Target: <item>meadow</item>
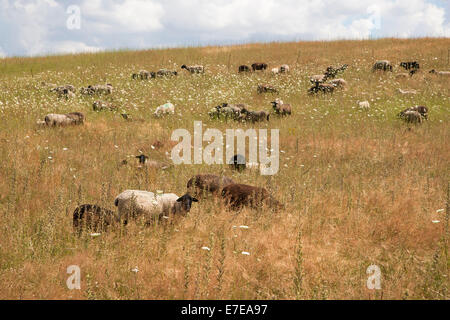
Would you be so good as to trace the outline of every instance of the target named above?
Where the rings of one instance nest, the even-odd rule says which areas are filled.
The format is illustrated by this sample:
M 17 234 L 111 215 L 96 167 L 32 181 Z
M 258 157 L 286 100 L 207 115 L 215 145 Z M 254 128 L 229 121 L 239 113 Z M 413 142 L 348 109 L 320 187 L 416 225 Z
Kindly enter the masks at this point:
M 220 47 L 203 47 L 111 52 L 26 58 L 20 57 L 0 59 L 0 299 L 449 299 L 449 277 L 448 234 L 450 166 L 450 79 L 427 73 L 430 69 L 449 70 L 450 39 L 424 39 L 349 41 L 248 44 Z M 138 221 L 123 228 L 94 237 L 87 233 L 78 238 L 72 229 L 72 212 L 78 204 L 95 203 L 114 210 L 114 198 L 125 189 L 185 193 L 188 179 L 198 173 L 212 173 L 226 175 L 241 183 L 263 186 L 287 207 L 280 211 L 245 209 L 238 213 L 227 210 L 218 199 L 208 198 L 194 204 L 188 216 L 164 225 L 145 226 Z M 154 159 L 165 159 L 174 144 L 169 141 L 174 129 L 184 128 L 192 132 L 194 120 L 201 120 L 204 127 L 224 130 L 228 128 L 275 128 L 280 130 L 280 169 L 274 176 L 261 176 L 258 171 L 235 172 L 226 165 L 177 165 L 165 171 L 120 166 L 120 162 L 142 152 Z M 253 124 L 209 119 L 207 112 L 219 103 L 248 103 L 255 110 L 271 110 L 271 103 L 277 96 L 293 106 L 293 115 L 283 118 L 271 116 L 270 121 Z M 115 87 L 112 95 L 101 98 L 120 106 L 120 112 L 93 112 L 92 103 L 99 98 L 77 95 L 72 100 L 60 99 L 41 82 L 80 86 L 109 82 Z M 338 66 L 345 63 L 350 67 L 340 76 L 350 83 L 348 90 L 325 95 L 308 96 L 309 76 L 322 73 L 328 65 Z M 87 115 L 84 126 L 48 128 L 35 125 L 48 113 L 80 111 Z M 429 119 L 420 125 L 408 124 L 395 116 L 402 110 L 415 104 L 429 107 Z M 131 80 L 131 74 L 141 69 L 156 71 L 161 68 L 177 70 L 179 76 L 165 79 Z M 410 79 L 396 81 L 395 74 L 403 71 L 398 63 L 417 59 L 422 70 Z M 66 283 L 69 265 L 78 265 L 81 271 L 81 290 L 68 290 Z M 368 290 L 366 269 L 375 264 L 381 269 L 381 290 Z M 262 61 L 269 64 L 268 71 L 237 74 L 238 65 Z M 152 115 L 156 107 L 169 101 L 175 105 L 175 115 L 157 119 Z M 389 59 L 394 65 L 394 72 L 370 72 L 377 59 Z M 201 64 L 205 66 L 205 75 L 191 75 L 179 68 L 183 64 Z M 256 85 L 265 82 L 279 88 L 280 94 L 256 94 Z M 271 75 L 269 70 L 284 63 L 290 64 L 290 74 Z M 370 110 L 359 110 L 356 100 L 369 100 Z M 416 95 L 400 95 L 397 88 L 418 90 Z M 126 121 L 119 115 L 123 111 L 142 121 Z M 165 143 L 161 150 L 150 147 L 157 140 Z

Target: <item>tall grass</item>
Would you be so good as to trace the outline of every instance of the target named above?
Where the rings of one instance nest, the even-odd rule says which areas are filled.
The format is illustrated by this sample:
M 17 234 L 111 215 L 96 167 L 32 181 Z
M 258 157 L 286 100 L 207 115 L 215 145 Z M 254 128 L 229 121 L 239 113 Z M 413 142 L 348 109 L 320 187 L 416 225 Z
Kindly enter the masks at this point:
M 372 41 L 347 41 L 256 44 L 224 47 L 185 48 L 26 58 L 0 59 L 0 283 L 0 298 L 47 299 L 424 299 L 448 299 L 448 195 L 450 148 L 450 119 L 449 80 L 427 74 L 429 69 L 448 70 L 446 51 L 450 39 L 383 39 Z M 208 198 L 194 204 L 188 216 L 168 225 L 144 226 L 140 221 L 93 238 L 86 234 L 79 238 L 72 232 L 72 211 L 81 203 L 97 203 L 112 209 L 115 196 L 126 189 L 160 190 L 183 194 L 189 177 L 200 172 L 225 174 L 242 183 L 264 186 L 287 207 L 280 212 L 244 210 L 238 214 L 227 211 L 218 199 Z M 209 128 L 280 128 L 280 170 L 275 176 L 262 176 L 253 171 L 235 172 L 222 165 L 180 165 L 166 171 L 144 170 L 130 166 L 121 166 L 119 162 L 142 151 L 154 159 L 164 159 L 171 148 L 169 141 L 173 129 L 185 128 L 192 132 L 194 120 L 201 120 Z M 256 95 L 256 85 L 264 81 L 280 89 L 280 98 L 294 107 L 293 115 L 282 119 L 273 116 L 269 123 L 242 124 L 209 120 L 207 113 L 212 107 L 223 102 L 247 103 L 255 109 L 270 110 L 275 95 Z M 44 82 L 59 84 L 71 83 L 77 87 L 106 82 L 113 83 L 115 91 L 108 99 L 142 122 L 125 122 L 118 113 L 92 111 L 92 103 L 96 98 L 78 96 L 71 100 L 60 100 L 40 84 Z M 349 90 L 329 95 L 308 96 L 309 76 L 323 72 L 327 66 L 344 63 L 351 67 L 341 76 L 349 82 Z M 62 112 L 83 111 L 88 119 L 84 127 L 40 128 L 34 123 L 48 112 Z M 238 65 L 264 60 L 270 67 L 286 63 L 291 66 L 291 74 L 274 77 L 267 73 L 237 74 Z M 417 104 L 429 106 L 431 118 L 420 126 L 407 125 L 395 117 L 399 110 Z M 160 68 L 175 69 L 181 73 L 175 78 L 132 82 L 130 74 L 141 69 L 156 70 Z M 399 61 L 419 60 L 423 71 L 402 83 L 395 80 Z M 382 289 L 378 293 L 366 288 L 367 266 L 377 264 L 382 270 Z M 81 269 L 81 290 L 69 290 L 66 286 L 68 265 L 78 265 Z M 388 59 L 397 65 L 393 74 L 371 73 L 370 69 L 375 59 Z M 151 117 L 155 107 L 168 101 L 176 106 L 176 115 L 159 119 Z M 179 69 L 184 64 L 205 64 L 206 75 L 192 76 Z M 356 100 L 369 100 L 372 108 L 366 112 L 357 108 Z M 397 88 L 419 90 L 416 96 L 399 96 Z M 150 148 L 156 139 L 166 143 L 160 150 Z

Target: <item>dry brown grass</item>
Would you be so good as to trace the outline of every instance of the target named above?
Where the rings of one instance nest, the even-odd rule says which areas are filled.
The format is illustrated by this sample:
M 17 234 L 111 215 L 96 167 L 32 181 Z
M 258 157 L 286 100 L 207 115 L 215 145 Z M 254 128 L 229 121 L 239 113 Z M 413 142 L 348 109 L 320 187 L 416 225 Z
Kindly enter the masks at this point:
M 450 39 L 385 40 L 255 44 L 231 47 L 194 48 L 33 58 L 12 58 L 1 60 L 0 102 L 0 299 L 387 299 L 448 299 L 449 265 L 445 212 L 435 210 L 445 208 L 450 174 L 450 119 L 449 80 L 428 75 L 428 69 L 449 70 L 446 48 L 450 46 Z M 227 166 L 181 165 L 164 172 L 117 166 L 121 160 L 142 151 L 157 159 L 164 159 L 170 145 L 156 151 L 149 147 L 156 139 L 167 142 L 174 128 L 185 128 L 192 132 L 194 119 L 219 129 L 252 126 L 209 120 L 207 110 L 222 102 L 245 102 L 257 109 L 269 110 L 273 95 L 256 95 L 256 84 L 266 82 L 281 89 L 280 98 L 294 106 L 293 116 L 258 124 L 257 128 L 280 128 L 280 171 L 274 176 L 261 176 L 255 172 L 234 173 Z M 199 172 L 223 173 L 240 182 L 263 186 L 286 204 L 286 209 L 274 215 L 270 210 L 230 212 L 214 199 L 204 200 L 195 205 L 188 216 L 165 226 L 144 227 L 139 223 L 93 238 L 87 234 L 78 239 L 72 232 L 71 215 L 78 203 L 96 203 L 112 209 L 115 196 L 126 189 L 161 190 L 183 194 L 189 177 Z M 125 122 L 118 114 L 92 111 L 93 98 L 79 96 L 70 101 L 60 100 L 39 86 L 41 81 L 79 86 L 109 81 L 117 88 L 109 99 L 143 122 Z M 322 72 L 329 64 L 349 63 L 350 67 L 342 76 L 349 82 L 350 90 L 327 96 L 310 97 L 305 93 L 309 85 L 308 76 Z M 83 111 L 87 116 L 87 124 L 74 128 L 37 128 L 35 122 L 48 112 Z M 237 75 L 237 66 L 265 60 L 270 66 L 289 63 L 291 74 L 274 77 L 267 73 Z M 401 110 L 416 103 L 430 107 L 430 119 L 421 126 L 409 126 L 394 117 Z M 156 70 L 162 67 L 179 70 L 180 76 L 167 80 L 131 81 L 131 73 L 141 69 Z M 411 79 L 397 82 L 398 62 L 411 59 L 419 60 L 423 71 Z M 366 268 L 373 263 L 381 267 L 382 290 L 368 290 Z M 70 264 L 81 267 L 81 290 L 68 290 L 66 269 Z M 370 69 L 375 59 L 388 59 L 395 63 L 394 74 L 371 74 Z M 156 119 L 151 116 L 155 107 L 167 101 L 175 103 L 177 116 Z M 191 76 L 178 68 L 183 64 L 205 64 L 205 76 Z M 418 90 L 418 95 L 407 97 L 395 93 L 398 87 Z M 361 111 L 356 108 L 356 100 L 370 100 L 371 111 Z M 131 271 L 137 265 L 138 273 Z

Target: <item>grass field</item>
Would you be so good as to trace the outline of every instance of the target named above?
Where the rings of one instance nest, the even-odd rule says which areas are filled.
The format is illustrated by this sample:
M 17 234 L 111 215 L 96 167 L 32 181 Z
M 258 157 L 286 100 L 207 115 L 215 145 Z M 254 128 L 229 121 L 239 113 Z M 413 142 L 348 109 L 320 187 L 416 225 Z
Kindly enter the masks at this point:
M 449 299 L 448 225 L 450 166 L 450 78 L 440 78 L 427 72 L 431 69 L 450 70 L 448 58 L 450 39 L 383 40 L 254 44 L 225 47 L 184 48 L 142 51 L 125 51 L 46 57 L 0 59 L 0 299 Z M 194 204 L 188 216 L 171 224 L 146 227 L 138 222 L 94 238 L 87 234 L 79 238 L 72 232 L 72 212 L 78 204 L 93 202 L 114 210 L 114 198 L 125 189 L 158 190 L 183 194 L 189 177 L 201 172 L 224 174 L 240 182 L 265 187 L 287 207 L 279 212 L 246 209 L 239 213 L 229 212 L 216 199 L 206 199 Z M 174 129 L 185 128 L 192 132 L 194 120 L 200 120 L 209 128 L 280 128 L 280 171 L 274 176 L 262 176 L 256 171 L 235 172 L 222 165 L 178 165 L 166 171 L 145 170 L 119 165 L 120 161 L 141 151 L 156 159 L 163 159 L 172 146 L 168 141 Z M 271 110 L 270 102 L 277 96 L 293 106 L 293 115 L 253 125 L 210 120 L 206 112 L 222 102 L 250 104 L 256 110 Z M 144 121 L 127 123 L 117 112 L 93 112 L 92 104 L 96 97 L 77 96 L 71 100 L 59 99 L 40 83 L 44 81 L 57 84 L 72 84 L 79 88 L 90 84 L 112 83 L 116 91 L 105 99 L 120 105 L 122 110 Z M 350 65 L 341 77 L 349 81 L 349 89 L 330 95 L 308 96 L 309 76 L 323 72 L 328 65 Z M 85 126 L 58 128 L 40 128 L 35 123 L 49 113 L 65 113 L 79 110 L 87 115 Z M 269 73 L 237 74 L 238 65 L 266 61 L 270 68 L 285 63 L 291 66 L 290 74 L 273 76 Z M 408 125 L 396 117 L 397 112 L 414 105 L 427 105 L 430 119 L 421 125 Z M 131 74 L 141 69 L 155 71 L 161 68 L 176 69 L 180 75 L 171 79 L 131 80 Z M 408 80 L 395 81 L 399 61 L 418 60 L 423 71 Z M 368 290 L 366 269 L 373 263 L 381 268 L 381 290 Z M 69 290 L 66 285 L 69 265 L 78 265 L 81 270 L 81 290 Z M 156 107 L 168 101 L 175 105 L 176 115 L 155 119 L 152 115 Z M 388 58 L 395 66 L 393 73 L 371 73 L 373 61 Z M 256 94 L 257 83 L 270 83 L 280 89 L 280 95 Z M 204 64 L 205 75 L 191 75 L 179 68 L 183 64 Z M 369 100 L 372 108 L 366 112 L 357 108 L 356 100 Z M 398 94 L 397 88 L 418 90 L 416 95 L 406 96 Z M 153 150 L 150 146 L 157 139 L 166 143 L 162 150 Z

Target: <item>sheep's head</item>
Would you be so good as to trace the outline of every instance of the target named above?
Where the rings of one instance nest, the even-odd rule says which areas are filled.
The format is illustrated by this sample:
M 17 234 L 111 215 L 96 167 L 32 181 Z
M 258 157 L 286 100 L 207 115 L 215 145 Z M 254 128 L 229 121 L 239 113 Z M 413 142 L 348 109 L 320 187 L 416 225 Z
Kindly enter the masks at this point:
M 192 204 L 192 202 L 198 202 L 198 200 L 190 195 L 191 194 L 187 193 L 185 194 L 176 200 L 181 206 L 182 213 L 185 214 L 189 212 L 191 208 Z
M 184 63 L 181 67 L 181 69 L 187 69 L 187 67 Z
M 146 162 L 146 161 L 149 157 L 143 154 L 139 155 L 134 157 L 138 159 L 139 159 L 139 163 L 143 163 L 142 164 Z

